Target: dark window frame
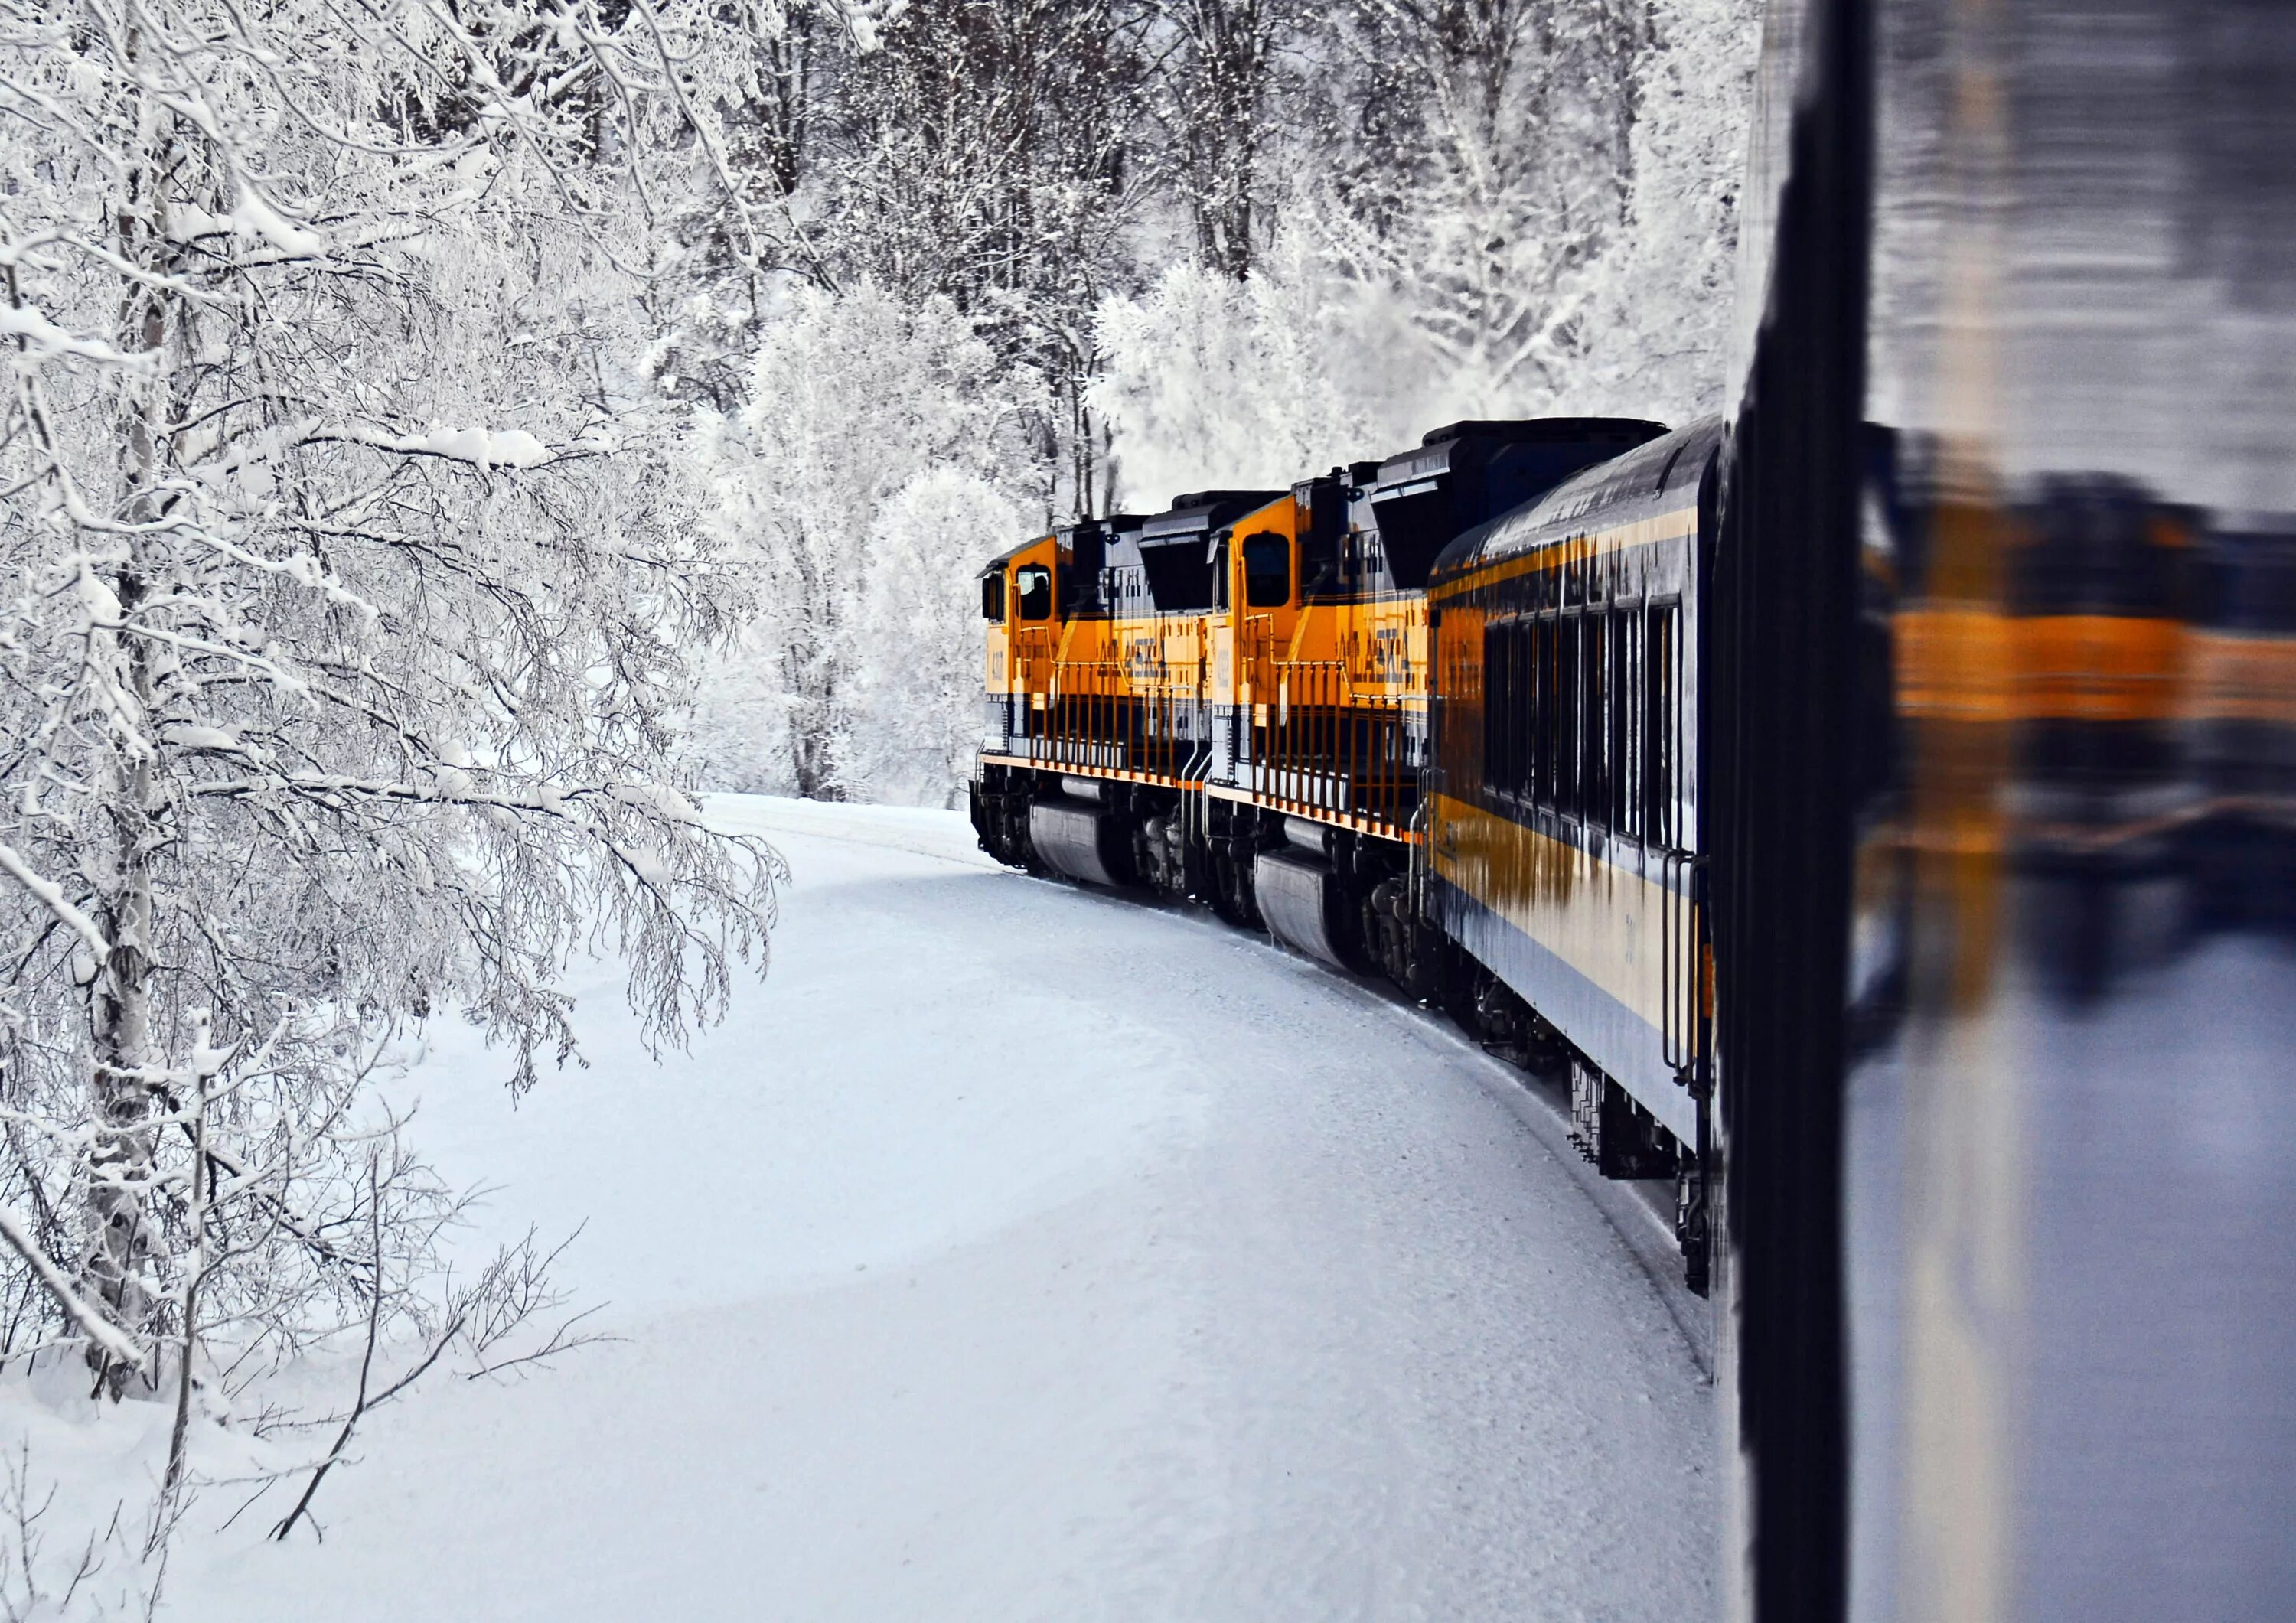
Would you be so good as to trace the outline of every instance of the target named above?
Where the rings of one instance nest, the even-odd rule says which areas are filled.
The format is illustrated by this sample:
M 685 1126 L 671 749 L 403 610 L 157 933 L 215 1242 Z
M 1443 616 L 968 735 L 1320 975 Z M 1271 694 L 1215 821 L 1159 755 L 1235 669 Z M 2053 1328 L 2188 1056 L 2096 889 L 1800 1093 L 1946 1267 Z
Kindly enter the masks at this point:
M 1537 809 L 1654 851 L 1672 848 L 1678 836 L 1680 757 L 1684 746 L 1682 612 L 1679 596 L 1614 598 L 1486 617 L 1482 630 L 1483 781 L 1486 791 L 1520 807 Z
M 1684 742 L 1682 616 L 1679 598 L 1652 599 L 1644 604 L 1644 669 L 1658 679 L 1648 683 L 1644 702 L 1644 722 L 1643 782 L 1644 844 L 1654 849 L 1673 849 L 1678 846 L 1679 758 Z

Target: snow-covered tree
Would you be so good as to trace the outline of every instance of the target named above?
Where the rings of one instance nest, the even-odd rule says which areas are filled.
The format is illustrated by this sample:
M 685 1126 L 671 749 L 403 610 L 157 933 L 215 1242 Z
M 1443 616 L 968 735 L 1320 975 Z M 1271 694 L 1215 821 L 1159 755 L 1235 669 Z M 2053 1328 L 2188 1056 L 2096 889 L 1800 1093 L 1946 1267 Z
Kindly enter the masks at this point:
M 879 510 L 868 542 L 861 591 L 862 634 L 871 650 L 898 650 L 898 656 L 873 658 L 863 664 L 855 753 L 863 781 L 876 799 L 958 806 L 980 734 L 984 644 L 975 582 L 983 563 L 1028 532 L 1029 519 L 1004 489 L 977 471 L 942 463 L 910 480 Z
M 1270 485 L 1406 443 L 1429 426 L 1460 416 L 1615 411 L 1680 420 L 1718 398 L 1741 138 L 1748 111 L 1756 0 L 1362 0 L 1315 7 L 1283 0 L 913 0 L 855 29 L 847 11 L 816 33 L 802 150 L 757 190 L 782 197 L 802 242 L 774 272 L 680 307 L 675 389 L 737 422 L 730 357 L 815 308 L 788 296 L 794 283 L 832 295 L 866 283 L 903 306 L 945 298 L 1006 369 L 1031 369 L 1045 385 L 1018 407 L 1036 505 L 1050 519 L 1164 502 L 1177 490 L 1227 482 Z M 786 788 L 830 783 L 816 768 L 783 769 L 800 738 L 862 725 L 808 683 L 824 667 L 762 653 L 703 709 L 718 782 Z M 762 578 L 798 565 L 744 520 Z M 884 651 L 863 648 L 833 677 L 847 695 Z M 991 482 L 1011 496 L 1029 484 L 1002 455 Z M 907 385 L 886 375 L 882 409 L 898 415 Z M 838 792 L 860 792 L 858 765 L 837 776 Z M 730 339 L 701 359 L 709 324 Z
M 1092 396 L 1113 434 L 1121 500 L 1144 511 L 1160 508 L 1179 491 L 1193 488 L 1276 488 L 1349 460 L 1374 455 L 1410 429 L 1422 399 L 1401 367 L 1390 370 L 1374 358 L 1411 333 L 1392 319 L 1392 304 L 1341 274 L 1302 233 L 1284 232 L 1262 253 L 1258 272 L 1241 283 L 1193 262 L 1172 266 L 1140 298 L 1108 299 L 1096 329 L 1105 363 Z
M 1156 78 L 1155 111 L 1166 133 L 1171 169 L 1194 227 L 1198 263 L 1240 281 L 1250 275 L 1268 231 L 1266 211 L 1268 163 L 1280 132 L 1272 126 L 1278 52 L 1296 36 L 1304 9 L 1294 0 L 1150 0 L 1164 71 Z
M 1587 375 L 1570 395 L 1596 409 L 1676 420 L 1721 406 L 1734 300 L 1739 201 L 1751 103 L 1760 9 L 1755 0 L 1670 0 L 1652 9 L 1650 34 L 1639 58 L 1636 116 L 1630 134 L 1631 184 L 1621 233 L 1603 259 L 1584 328 Z
M 15 946 L 0 1022 L 10 1179 L 0 1236 L 42 1291 L 46 1331 L 80 1342 L 113 1393 L 209 1333 L 256 1342 L 334 1321 L 342 1301 L 381 1301 L 393 1261 L 419 1258 L 439 1201 L 362 1089 L 395 1030 L 426 1015 L 462 1011 L 506 1045 L 516 1086 L 573 1046 L 555 972 L 581 947 L 620 952 L 648 1031 L 668 1040 L 721 1008 L 736 956 L 761 953 L 772 856 L 710 835 L 668 773 L 687 644 L 721 622 L 721 573 L 676 505 L 618 376 L 663 167 L 716 146 L 707 94 L 720 12 L 704 5 L 238 6 L 223 0 L 0 0 L 0 248 L 8 373 L 0 420 L 0 919 Z
M 746 31 L 719 42 L 747 71 L 721 72 L 713 105 L 723 135 L 715 148 L 691 139 L 688 184 L 668 186 L 662 199 L 667 229 L 660 264 L 644 293 L 653 332 L 646 369 L 662 395 L 723 412 L 738 403 L 757 337 L 777 289 L 795 278 L 831 286 L 835 279 L 806 218 L 810 204 L 798 194 L 809 177 L 839 70 L 873 34 L 884 0 L 758 0 L 745 11 Z
M 1755 45 L 1753 0 L 1685 0 L 1667 7 L 1564 7 L 1521 0 L 1480 6 L 1367 0 L 1301 20 L 1300 76 L 1282 104 L 1312 91 L 1323 99 L 1324 122 L 1281 131 L 1283 202 L 1242 284 L 1182 265 L 1166 269 L 1144 292 L 1104 300 L 1096 329 L 1103 368 L 1090 394 L 1111 428 L 1126 502 L 1155 504 L 1189 485 L 1277 483 L 1344 459 L 1384 454 L 1447 417 L 1615 411 L 1679 421 L 1718 401 L 1728 319 L 1736 191 Z
M 864 673 L 910 661 L 913 647 L 873 636 L 866 596 L 889 578 L 873 561 L 882 522 L 896 496 L 936 469 L 964 473 L 1019 498 L 1033 469 L 1022 430 L 1041 410 L 1042 385 L 1030 374 L 1011 371 L 947 298 L 908 301 L 869 281 L 839 296 L 803 288 L 764 332 L 745 405 L 734 415 L 704 417 L 693 449 L 712 534 L 754 582 L 758 610 L 743 630 L 736 667 L 713 680 L 700 700 L 718 780 L 785 787 L 810 799 L 846 799 L 864 787 L 871 750 L 861 739 Z M 919 717 L 920 742 L 936 738 L 937 717 Z M 758 758 L 771 751 L 773 769 L 761 772 Z
M 1136 17 L 1122 0 L 912 0 L 878 35 L 878 48 L 852 62 L 844 78 L 836 134 L 825 136 L 819 179 L 824 252 L 847 269 L 839 286 L 864 278 L 909 301 L 947 298 L 1006 364 L 1033 369 L 1048 386 L 1044 407 L 1029 425 L 1056 510 L 1090 512 L 1096 500 L 1101 441 L 1083 395 L 1097 365 L 1091 345 L 1091 313 L 1128 266 L 1122 235 L 1135 193 L 1141 59 Z
M 1360 280 L 1394 286 L 1464 415 L 1496 414 L 1528 398 L 1556 398 L 1584 348 L 1600 259 L 1623 225 L 1631 183 L 1630 134 L 1640 103 L 1637 70 L 1649 18 L 1644 0 L 1355 0 L 1330 13 L 1324 79 L 1340 148 L 1327 186 L 1332 246 Z

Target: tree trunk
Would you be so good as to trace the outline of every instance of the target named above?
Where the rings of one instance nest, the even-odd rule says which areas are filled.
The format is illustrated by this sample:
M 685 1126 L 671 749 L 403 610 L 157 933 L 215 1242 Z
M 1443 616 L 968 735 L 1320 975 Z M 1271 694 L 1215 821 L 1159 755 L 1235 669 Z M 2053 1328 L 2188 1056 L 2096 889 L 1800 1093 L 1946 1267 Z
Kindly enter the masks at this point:
M 95 1128 L 87 1165 L 88 1234 L 82 1266 L 89 1294 L 122 1330 L 139 1340 L 152 1332 L 158 1301 L 149 1274 L 160 1237 L 149 1209 L 154 1153 L 150 941 L 153 898 L 150 864 L 156 825 L 152 750 L 160 746 L 151 722 L 152 676 L 147 643 L 129 630 L 148 594 L 144 544 L 133 537 L 111 583 L 118 623 L 89 625 L 90 660 L 110 678 L 110 743 L 102 783 L 109 859 L 98 881 L 98 920 L 110 948 L 92 987 L 90 1091 Z M 132 287 L 124 313 L 122 348 L 152 355 L 160 364 L 127 388 L 121 414 L 122 517 L 130 524 L 152 525 L 162 516 L 155 493 L 168 461 L 163 445 L 171 382 L 166 355 L 181 314 L 163 281 L 182 269 L 168 239 L 161 186 L 178 156 L 170 112 L 146 97 L 139 133 L 143 162 L 131 169 L 118 220 L 122 257 L 155 273 Z M 92 1344 L 87 1356 L 100 1388 L 118 1398 L 135 1370 L 114 1355 Z
M 1201 261 L 1235 282 L 1246 279 L 1254 266 L 1254 197 L 1274 21 L 1272 6 L 1262 0 L 1199 0 L 1180 9 L 1181 27 L 1190 40 L 1193 72 L 1182 83 L 1192 103 L 1186 126 L 1191 192 Z
M 112 869 L 105 876 L 98 923 L 111 947 L 94 986 L 90 1084 L 95 1129 L 88 1165 L 89 1236 L 84 1267 L 89 1293 L 119 1327 L 139 1338 L 149 1331 L 156 1302 L 147 1275 L 159 1237 L 147 1209 L 154 1147 L 148 1069 L 152 1060 L 148 944 L 152 902 L 147 840 L 152 773 L 148 759 L 116 745 L 106 789 Z M 123 640 L 124 688 L 142 719 L 151 698 L 148 663 L 135 643 Z M 102 1387 L 120 1397 L 133 1370 L 112 1355 L 92 1344 L 87 1357 Z M 119 585 L 123 614 L 131 613 L 141 586 L 123 573 Z

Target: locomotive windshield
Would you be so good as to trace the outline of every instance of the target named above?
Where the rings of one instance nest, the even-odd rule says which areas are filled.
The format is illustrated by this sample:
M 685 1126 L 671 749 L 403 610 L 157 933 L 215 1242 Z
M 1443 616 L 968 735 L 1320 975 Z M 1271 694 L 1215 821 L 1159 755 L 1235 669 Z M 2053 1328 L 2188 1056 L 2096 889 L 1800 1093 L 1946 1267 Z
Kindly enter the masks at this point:
M 1040 620 L 1048 618 L 1052 605 L 1052 573 L 1048 567 L 1042 565 L 1027 565 L 1014 570 L 1014 583 L 1020 618 L 1025 620 Z
M 981 606 L 984 620 L 1000 624 L 1004 619 L 1004 580 L 1002 570 L 985 575 L 981 580 Z
M 1269 531 L 1249 536 L 1242 543 L 1246 606 L 1259 608 L 1278 607 L 1289 602 L 1291 591 L 1290 545 L 1285 537 Z

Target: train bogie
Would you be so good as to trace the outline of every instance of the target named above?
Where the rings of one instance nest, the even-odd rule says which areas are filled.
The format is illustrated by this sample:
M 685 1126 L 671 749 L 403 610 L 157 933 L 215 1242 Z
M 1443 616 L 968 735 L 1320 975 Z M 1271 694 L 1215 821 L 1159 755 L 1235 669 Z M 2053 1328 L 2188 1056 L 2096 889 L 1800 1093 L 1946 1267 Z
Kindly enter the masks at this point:
M 1572 1139 L 1587 1160 L 1606 1177 L 1620 1179 L 1673 1179 L 1682 1160 L 1678 1141 L 1617 1083 L 1581 1059 L 1570 1062 L 1570 1113 Z

